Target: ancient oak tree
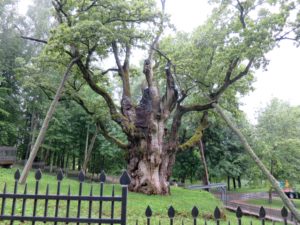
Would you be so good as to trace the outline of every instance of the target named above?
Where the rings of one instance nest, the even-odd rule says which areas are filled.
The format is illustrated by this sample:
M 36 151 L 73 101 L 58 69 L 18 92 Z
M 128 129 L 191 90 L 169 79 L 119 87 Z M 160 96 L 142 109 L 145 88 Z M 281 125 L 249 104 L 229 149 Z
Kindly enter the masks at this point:
M 73 1 L 53 0 L 53 6 L 56 12 L 57 26 L 52 32 L 45 49 L 45 54 L 53 60 L 59 55 L 64 55 L 66 59 L 80 57 L 76 62 L 77 69 L 72 78 L 74 82 L 69 82 L 66 94 L 75 101 L 96 120 L 101 134 L 108 140 L 116 144 L 119 148 L 124 149 L 127 162 L 127 169 L 131 177 L 130 190 L 149 194 L 169 194 L 168 181 L 171 175 L 176 153 L 198 144 L 204 130 L 208 125 L 208 110 L 212 108 L 213 103 L 218 102 L 224 106 L 232 108 L 237 108 L 237 94 L 244 94 L 251 90 L 252 70 L 268 65 L 265 54 L 274 48 L 279 41 L 286 39 L 297 39 L 298 24 L 290 19 L 291 10 L 298 10 L 292 1 L 272 1 L 250 0 L 215 1 L 217 5 L 210 18 L 191 34 L 178 33 L 175 37 L 161 37 L 169 22 L 165 12 L 165 0 L 161 0 L 161 11 L 152 0 L 110 1 L 111 0 Z M 199 125 L 191 138 L 184 143 L 179 144 L 178 137 L 183 118 L 193 112 L 202 113 L 202 119 L 194 122 Z M 86 86 L 100 97 L 110 117 L 99 116 L 96 108 L 91 106 L 81 90 Z M 140 47 L 148 51 L 142 71 L 136 70 L 130 63 L 134 50 Z M 126 138 L 126 141 L 118 139 L 110 133 L 106 122 L 109 118 L 120 127 Z M 133 87 L 141 77 L 145 78 L 140 98 L 136 98 Z M 114 66 L 108 66 L 108 58 L 114 61 Z

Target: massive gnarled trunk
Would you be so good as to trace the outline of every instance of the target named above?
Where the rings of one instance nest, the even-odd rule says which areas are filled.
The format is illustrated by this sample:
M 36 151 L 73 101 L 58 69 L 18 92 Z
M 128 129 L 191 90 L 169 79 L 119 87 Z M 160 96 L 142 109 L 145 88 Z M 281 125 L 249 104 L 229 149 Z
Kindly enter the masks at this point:
M 169 194 L 169 186 L 168 181 L 171 175 L 171 169 L 175 159 L 175 153 L 169 153 L 164 147 L 163 143 L 156 142 L 160 140 L 146 140 L 142 139 L 137 142 L 129 149 L 128 166 L 128 171 L 131 176 L 131 183 L 129 187 L 130 190 L 136 192 L 140 192 L 148 194 Z
M 171 170 L 175 157 L 175 151 L 170 149 L 169 148 L 167 130 L 165 126 L 166 114 L 161 112 L 161 108 L 157 109 L 154 107 L 159 106 L 162 104 L 153 105 L 150 88 L 146 88 L 143 93 L 143 97 L 135 111 L 135 121 L 134 121 L 137 132 L 132 138 L 129 138 L 128 159 L 127 157 L 128 165 L 128 171 L 132 179 L 129 189 L 136 192 L 140 192 L 148 194 L 168 194 L 169 190 L 168 181 L 171 175 Z
M 168 94 L 161 98 L 157 88 L 152 81 L 153 77 L 152 69 L 149 61 L 146 60 L 144 70 L 149 86 L 143 90 L 143 95 L 138 107 L 132 107 L 128 98 L 123 97 L 122 104 L 122 113 L 127 116 L 134 127 L 134 132 L 128 135 L 128 139 L 129 143 L 127 156 L 128 166 L 128 171 L 132 179 L 129 189 L 136 192 L 140 192 L 148 194 L 169 194 L 169 188 L 168 181 L 171 174 L 171 169 L 174 162 L 175 154 L 175 149 L 171 150 L 169 146 L 167 131 L 165 124 L 173 107 L 173 106 L 177 99 L 177 93 L 174 87 L 167 89 Z M 171 76 L 171 72 L 167 72 L 167 75 Z M 169 81 L 173 82 L 172 76 Z M 166 71 L 170 71 L 168 67 Z

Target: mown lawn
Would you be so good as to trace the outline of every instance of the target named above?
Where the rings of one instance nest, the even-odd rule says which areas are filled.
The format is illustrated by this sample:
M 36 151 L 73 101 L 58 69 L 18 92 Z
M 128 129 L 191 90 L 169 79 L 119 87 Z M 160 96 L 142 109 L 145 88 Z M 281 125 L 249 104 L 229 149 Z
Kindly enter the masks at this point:
M 186 224 L 192 224 L 191 213 L 192 206 L 197 206 L 200 211 L 198 223 L 203 225 L 206 218 L 208 224 L 215 224 L 213 217 L 213 211 L 217 205 L 222 210 L 223 218 L 220 224 L 228 224 L 229 219 L 235 225 L 236 219 L 233 213 L 227 212 L 223 207 L 222 203 L 211 194 L 205 191 L 193 190 L 194 191 L 176 187 L 171 187 L 171 196 L 150 196 L 134 193 L 129 193 L 128 198 L 127 218 L 128 224 L 133 225 L 138 220 L 140 224 L 145 224 L 146 220 L 145 215 L 145 210 L 148 205 L 152 208 L 153 213 L 152 220 L 152 224 L 159 224 L 159 220 L 163 224 L 168 224 L 167 210 L 171 204 L 175 209 L 175 224 L 181 224 L 183 219 Z M 16 169 L 4 169 L 0 168 L 0 192 L 3 192 L 4 183 L 7 183 L 7 192 L 13 192 L 14 182 L 13 176 Z M 47 183 L 50 187 L 50 194 L 56 193 L 56 187 L 57 183 L 55 175 L 44 174 L 40 183 L 40 193 L 45 193 Z M 62 183 L 61 190 L 61 194 L 67 194 L 68 187 L 70 184 L 71 193 L 75 195 L 78 193 L 78 188 L 79 182 L 73 179 L 65 178 Z M 84 183 L 83 194 L 89 195 L 91 186 L 93 186 L 93 195 L 99 195 L 100 183 Z M 29 193 L 34 193 L 35 185 L 34 172 L 31 172 L 27 181 Z M 81 215 L 87 218 L 88 212 L 88 202 L 82 202 L 81 211 Z M 44 200 L 38 201 L 37 215 L 42 216 L 44 212 Z M 76 217 L 77 213 L 77 202 L 71 202 L 70 215 Z M 65 216 L 66 202 L 61 202 L 59 206 L 59 216 Z M 55 205 L 55 201 L 49 201 L 48 215 L 54 215 Z M 110 203 L 104 203 L 104 209 L 103 213 L 105 217 L 110 217 Z M 33 201 L 27 201 L 26 211 L 27 215 L 32 214 L 33 205 Z M 104 195 L 111 195 L 113 185 L 107 184 L 104 189 Z M 20 215 L 22 207 L 22 199 L 16 203 L 16 214 Z M 245 217 L 244 221 L 247 225 L 253 219 L 253 224 L 260 224 L 259 220 Z M 99 208 L 98 203 L 93 203 L 93 214 L 96 218 Z M 6 206 L 5 210 L 8 215 L 11 211 L 11 201 L 6 201 Z M 120 204 L 116 204 L 115 216 L 120 216 Z M 121 189 L 119 185 L 115 185 L 116 195 L 120 195 Z M 23 193 L 24 189 L 24 185 L 19 185 L 18 192 Z M 31 224 L 29 223 L 22 223 L 16 222 L 13 224 Z M 10 224 L 5 222 L 1 221 L 0 224 Z M 35 223 L 39 225 L 44 223 Z M 1 208 L 1 199 L 0 206 Z

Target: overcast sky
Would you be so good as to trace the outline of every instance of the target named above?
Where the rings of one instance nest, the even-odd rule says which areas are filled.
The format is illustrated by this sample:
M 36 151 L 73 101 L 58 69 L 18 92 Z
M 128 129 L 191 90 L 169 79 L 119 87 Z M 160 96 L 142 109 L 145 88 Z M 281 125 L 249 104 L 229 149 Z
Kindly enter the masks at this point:
M 281 44 L 280 48 L 278 48 L 269 53 L 267 57 L 270 61 L 268 67 L 268 71 L 258 71 L 255 73 L 256 79 L 254 86 L 256 90 L 240 100 L 244 105 L 242 108 L 247 114 L 250 121 L 255 122 L 256 112 L 267 104 L 271 98 L 276 97 L 283 100 L 288 101 L 293 105 L 300 105 L 300 87 L 299 89 L 300 82 L 299 69 L 300 49 L 293 46 L 290 42 L 286 41 Z M 166 10 L 171 16 L 171 20 L 178 30 L 187 31 L 192 31 L 194 28 L 203 23 L 210 13 L 211 8 L 205 0 L 167 0 Z M 32 0 L 20 0 L 20 12 L 25 14 L 27 6 Z

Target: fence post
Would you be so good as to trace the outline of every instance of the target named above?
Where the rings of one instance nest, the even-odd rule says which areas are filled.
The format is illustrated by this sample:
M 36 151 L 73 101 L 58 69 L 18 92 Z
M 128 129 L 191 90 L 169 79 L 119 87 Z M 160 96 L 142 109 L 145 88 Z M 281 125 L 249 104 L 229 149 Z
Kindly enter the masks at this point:
M 41 170 L 39 169 L 38 169 L 35 174 L 36 183 L 35 188 L 35 195 L 38 195 L 39 189 L 39 182 L 42 176 Z M 36 197 L 34 200 L 33 213 L 33 217 L 37 216 L 36 215 L 36 211 L 38 198 Z M 35 224 L 35 221 L 33 221 L 32 224 L 33 225 Z
M 14 195 L 17 194 L 18 185 L 18 181 L 20 177 L 20 173 L 18 168 L 17 171 L 16 171 L 14 176 L 15 180 L 14 189 Z M 14 196 L 12 204 L 12 209 L 11 216 L 14 216 L 15 212 L 16 203 L 16 199 Z M 10 224 L 13 225 L 13 219 Z
M 67 202 L 66 217 L 67 218 L 69 218 L 70 205 L 70 201 L 71 191 L 70 185 L 68 185 L 68 192 L 67 196 L 68 196 Z M 68 223 L 69 222 L 65 223 L 68 224 Z
M 82 195 L 82 188 L 85 177 L 85 176 L 83 172 L 84 171 L 80 171 L 79 175 L 78 177 L 80 182 L 79 186 L 79 190 L 78 195 L 80 198 Z M 78 202 L 77 213 L 77 218 L 80 218 L 81 205 L 81 201 L 79 198 Z M 78 222 L 77 222 L 77 225 L 81 224 Z
M 102 169 L 100 176 L 100 197 L 104 196 L 103 195 L 104 182 L 106 181 L 106 176 L 104 171 Z M 102 200 L 100 200 L 99 205 L 99 218 L 102 218 L 103 204 Z M 101 225 L 101 223 L 98 224 Z
M 128 185 L 129 185 L 131 181 L 129 176 L 127 172 L 128 171 L 124 171 L 121 177 L 120 178 L 120 183 L 122 187 L 122 195 L 121 212 L 121 225 L 126 225 L 127 207 L 127 201 Z
M 5 212 L 5 205 L 6 199 L 5 195 L 2 199 L 1 214 L 1 216 L 4 216 Z M 5 181 L 3 192 L 4 196 L 6 193 L 7 185 Z
M 259 211 L 259 217 L 261 220 L 262 225 L 265 225 L 265 219 L 266 213 L 264 207 L 261 207 Z
M 214 216 L 216 221 L 216 224 L 219 225 L 220 223 L 221 213 L 218 207 L 216 207 L 214 212 Z
M 63 179 L 63 173 L 61 169 L 60 169 L 57 174 L 57 194 L 56 192 L 57 198 L 60 194 L 61 184 L 61 182 Z M 58 217 L 59 203 L 59 199 L 56 200 L 55 211 L 55 215 L 56 219 Z M 55 221 L 54 225 L 55 225 L 58 223 Z
M 287 211 L 286 207 L 283 207 L 281 211 L 281 216 L 282 216 L 284 221 L 284 225 L 285 225 L 289 224 L 287 223 L 288 213 L 288 209 Z
M 168 210 L 168 215 L 170 219 L 170 225 L 173 225 L 173 222 L 175 214 L 175 208 L 174 210 L 173 206 L 170 206 Z
M 26 209 L 26 198 L 25 197 L 23 198 L 22 207 L 22 215 L 20 216 L 24 217 Z M 27 182 L 25 185 L 24 192 L 24 196 L 28 193 L 27 192 Z M 24 222 L 24 220 L 21 220 L 21 222 Z
M 193 224 L 196 225 L 197 223 L 197 218 L 199 214 L 199 211 L 197 207 L 195 206 L 194 206 L 191 213 L 193 218 Z
M 147 225 L 150 225 L 150 219 L 152 215 L 152 211 L 149 205 L 148 205 L 146 209 L 145 214 L 147 218 Z
M 236 216 L 238 219 L 238 225 L 242 225 L 241 219 L 243 215 L 243 213 L 239 205 L 236 212 Z

